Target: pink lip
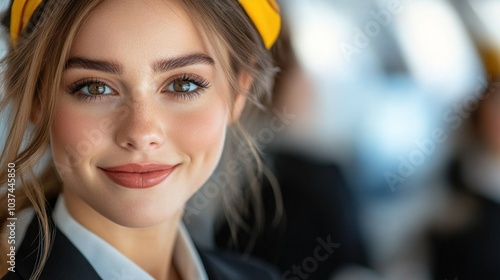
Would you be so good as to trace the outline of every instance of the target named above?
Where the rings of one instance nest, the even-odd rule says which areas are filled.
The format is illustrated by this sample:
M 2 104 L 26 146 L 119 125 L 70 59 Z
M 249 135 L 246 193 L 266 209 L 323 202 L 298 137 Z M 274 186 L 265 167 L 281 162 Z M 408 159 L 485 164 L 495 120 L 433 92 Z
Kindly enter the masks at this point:
M 100 168 L 112 181 L 122 186 L 129 188 L 147 188 L 155 186 L 164 181 L 177 166 L 178 165 L 149 164 L 128 164 L 119 166 Z

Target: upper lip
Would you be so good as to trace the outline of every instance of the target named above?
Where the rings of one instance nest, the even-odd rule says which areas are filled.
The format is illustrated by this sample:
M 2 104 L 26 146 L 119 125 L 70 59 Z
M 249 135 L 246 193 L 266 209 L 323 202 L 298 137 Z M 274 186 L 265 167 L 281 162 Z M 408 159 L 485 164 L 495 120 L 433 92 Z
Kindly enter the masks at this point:
M 144 173 L 169 170 L 173 168 L 177 165 L 160 164 L 154 163 L 146 164 L 142 164 L 130 163 L 132 164 L 127 164 L 118 166 L 108 167 L 101 167 L 102 170 L 113 172 L 139 173 Z

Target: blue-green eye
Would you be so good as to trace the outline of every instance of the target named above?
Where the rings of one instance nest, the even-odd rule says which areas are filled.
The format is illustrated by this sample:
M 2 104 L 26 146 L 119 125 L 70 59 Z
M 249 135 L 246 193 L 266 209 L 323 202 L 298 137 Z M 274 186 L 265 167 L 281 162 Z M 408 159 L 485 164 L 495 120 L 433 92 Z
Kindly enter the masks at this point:
M 184 74 L 179 76 L 171 81 L 162 92 L 166 93 L 176 98 L 185 99 L 192 99 L 201 95 L 205 89 L 210 88 L 210 83 L 206 80 L 199 76 L 190 74 Z
M 77 82 L 68 86 L 68 93 L 75 96 L 79 99 L 86 101 L 95 101 L 99 99 L 112 96 L 116 94 L 116 91 L 112 88 L 105 82 L 97 79 L 85 79 Z
M 166 90 L 170 92 L 182 93 L 193 92 L 191 91 L 196 91 L 199 87 L 196 83 L 192 82 L 193 81 L 177 79 L 168 85 Z
M 115 92 L 109 86 L 101 82 L 95 83 L 97 82 L 92 82 L 90 83 L 85 84 L 78 90 L 81 92 L 85 94 L 92 95 L 101 95 L 112 94 Z
M 67 87 L 70 94 L 80 94 L 92 96 L 109 95 L 114 94 L 115 90 L 110 87 L 106 82 L 95 79 L 85 79 L 76 82 Z

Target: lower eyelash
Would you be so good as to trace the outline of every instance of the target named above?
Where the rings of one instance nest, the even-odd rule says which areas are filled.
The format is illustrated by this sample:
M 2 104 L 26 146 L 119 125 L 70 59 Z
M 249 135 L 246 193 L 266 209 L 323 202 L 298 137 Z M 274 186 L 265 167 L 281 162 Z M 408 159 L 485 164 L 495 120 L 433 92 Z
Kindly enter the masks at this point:
M 84 94 L 76 92 L 72 94 L 80 100 L 90 102 L 96 101 L 101 99 L 105 96 L 103 95 L 92 95 Z
M 166 93 L 172 96 L 172 97 L 184 100 L 191 100 L 200 97 L 201 95 L 205 90 L 205 88 L 200 88 L 194 91 L 185 93 L 167 92 Z

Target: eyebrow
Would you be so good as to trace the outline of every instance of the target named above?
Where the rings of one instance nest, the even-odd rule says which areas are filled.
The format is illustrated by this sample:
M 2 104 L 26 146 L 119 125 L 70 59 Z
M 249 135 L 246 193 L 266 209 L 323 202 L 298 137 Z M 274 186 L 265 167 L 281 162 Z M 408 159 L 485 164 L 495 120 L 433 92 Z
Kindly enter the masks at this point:
M 153 64 L 153 69 L 154 73 L 166 72 L 175 69 L 197 64 L 205 64 L 211 66 L 215 64 L 214 60 L 210 57 L 204 54 L 198 53 L 194 53 L 196 54 L 191 54 L 179 57 L 172 58 L 158 61 Z
M 95 70 L 115 74 L 123 74 L 123 68 L 118 64 L 113 62 L 101 60 L 96 60 L 83 57 L 72 57 L 67 61 L 65 66 L 65 70 L 72 69 L 78 69 L 78 68 L 82 69 Z
M 212 58 L 204 54 L 198 53 L 160 60 L 153 63 L 152 67 L 155 74 L 169 71 L 175 69 L 197 64 L 215 65 L 215 61 Z M 115 62 L 102 60 L 97 60 L 84 57 L 71 57 L 66 63 L 65 70 L 78 68 L 83 69 L 93 70 L 115 74 L 119 75 L 123 73 L 123 67 L 119 64 Z

